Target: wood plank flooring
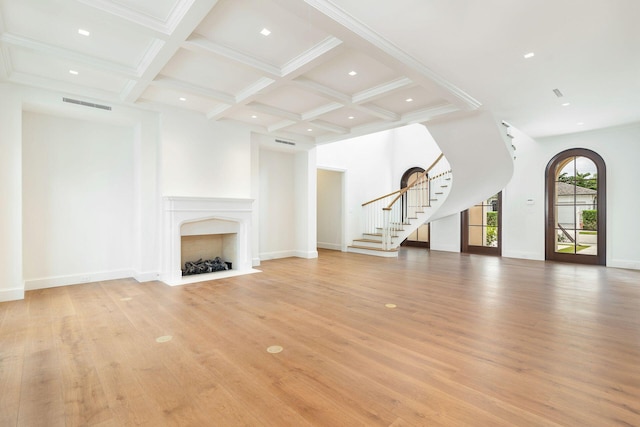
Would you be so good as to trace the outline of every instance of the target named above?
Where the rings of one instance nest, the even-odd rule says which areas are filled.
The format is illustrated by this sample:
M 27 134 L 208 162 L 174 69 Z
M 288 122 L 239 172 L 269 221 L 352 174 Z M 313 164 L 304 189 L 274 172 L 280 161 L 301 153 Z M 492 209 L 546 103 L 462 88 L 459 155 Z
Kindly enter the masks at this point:
M 317 260 L 295 258 L 263 262 L 260 273 L 172 288 L 158 282 L 140 283 L 128 279 L 27 292 L 25 300 L 0 304 L 0 426 L 570 426 L 640 426 L 640 271 L 427 251 L 403 248 L 398 259 L 380 258 L 322 250 Z M 272 344 L 285 348 L 275 355 L 265 350 Z M 167 342 L 155 341 L 164 335 L 173 337 Z

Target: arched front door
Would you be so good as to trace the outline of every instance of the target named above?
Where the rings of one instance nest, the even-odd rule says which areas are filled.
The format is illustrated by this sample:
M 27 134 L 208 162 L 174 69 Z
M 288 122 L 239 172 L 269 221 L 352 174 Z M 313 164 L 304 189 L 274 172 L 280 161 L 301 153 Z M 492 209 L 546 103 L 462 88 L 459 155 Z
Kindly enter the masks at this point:
M 546 259 L 567 262 L 606 265 L 606 170 L 604 161 L 597 153 L 586 149 L 570 149 L 557 154 L 548 164 L 546 170 L 546 230 L 545 251 Z

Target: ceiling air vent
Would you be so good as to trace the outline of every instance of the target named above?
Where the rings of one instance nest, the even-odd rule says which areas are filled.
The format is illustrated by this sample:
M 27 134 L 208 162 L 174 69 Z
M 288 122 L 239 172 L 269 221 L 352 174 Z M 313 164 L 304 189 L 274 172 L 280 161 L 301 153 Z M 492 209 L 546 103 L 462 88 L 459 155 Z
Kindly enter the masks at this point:
M 64 102 L 85 106 L 100 109 L 111 111 L 112 107 L 110 106 L 92 103 L 75 99 L 63 97 L 63 102 Z
M 559 98 L 564 96 L 563 95 L 562 92 L 558 89 L 557 88 L 553 90 L 554 94 Z
M 295 142 L 287 141 L 279 139 L 275 139 L 276 144 L 277 143 L 284 144 L 292 146 L 295 146 L 296 144 Z

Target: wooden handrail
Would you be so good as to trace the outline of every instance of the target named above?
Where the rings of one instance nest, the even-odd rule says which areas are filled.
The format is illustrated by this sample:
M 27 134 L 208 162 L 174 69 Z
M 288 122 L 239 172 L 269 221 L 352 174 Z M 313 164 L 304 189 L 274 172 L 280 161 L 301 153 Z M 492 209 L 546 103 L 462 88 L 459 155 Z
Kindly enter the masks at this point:
M 395 191 L 390 193 L 374 199 L 362 204 L 362 206 L 366 206 L 367 205 L 375 202 L 390 196 L 397 193 L 401 191 L 402 190 L 397 190 Z
M 442 152 L 435 161 L 430 165 L 428 169 L 423 172 L 414 183 L 404 188 L 390 193 L 369 201 L 362 204 L 362 206 L 365 206 L 400 192 L 400 193 L 392 202 L 389 207 L 393 205 L 398 198 L 412 187 L 422 182 L 425 175 L 427 175 L 430 170 L 434 168 L 437 163 L 441 160 L 444 155 Z
M 438 157 L 425 172 L 427 173 L 432 169 L 433 169 L 438 162 L 444 157 L 444 154 L 442 152 Z
M 430 167 L 422 173 L 420 175 L 414 182 L 401 190 L 399 195 L 395 197 L 392 201 L 388 206 L 389 208 L 404 194 L 409 190 L 415 186 L 424 182 L 425 177 L 427 176 L 430 170 L 434 168 L 437 163 L 441 160 L 444 155 L 441 153 L 436 160 L 432 163 Z

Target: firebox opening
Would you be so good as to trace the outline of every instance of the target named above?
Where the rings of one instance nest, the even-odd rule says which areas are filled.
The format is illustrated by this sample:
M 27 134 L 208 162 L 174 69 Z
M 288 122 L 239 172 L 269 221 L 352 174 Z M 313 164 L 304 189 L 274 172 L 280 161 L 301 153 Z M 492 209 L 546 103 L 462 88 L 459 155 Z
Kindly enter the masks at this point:
M 185 235 L 181 236 L 181 268 L 184 275 L 207 273 L 232 269 L 236 251 L 236 233 L 221 233 L 219 234 Z
M 197 274 L 221 271 L 226 266 L 229 270 L 234 263 L 237 269 L 237 245 L 239 226 L 239 222 L 215 218 L 208 218 L 183 223 L 180 228 L 181 241 L 180 260 L 180 267 L 184 276 L 185 270 L 190 270 L 192 275 L 195 270 Z M 191 264 L 187 267 L 186 263 L 198 263 L 196 268 Z M 198 264 L 206 260 L 208 265 Z

